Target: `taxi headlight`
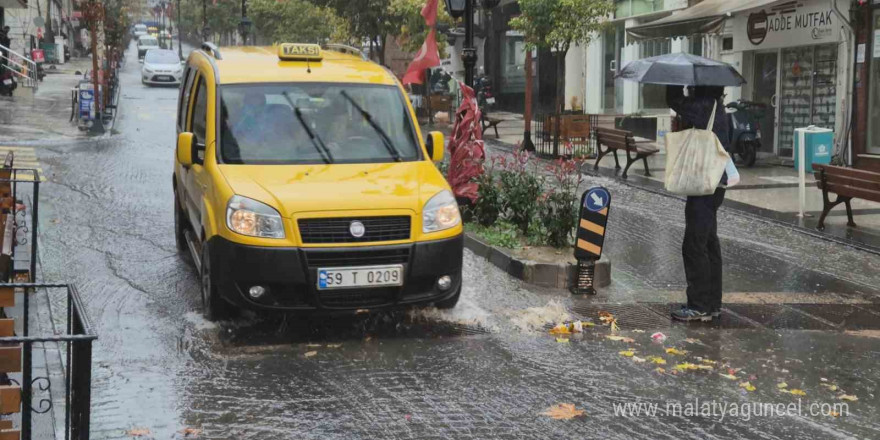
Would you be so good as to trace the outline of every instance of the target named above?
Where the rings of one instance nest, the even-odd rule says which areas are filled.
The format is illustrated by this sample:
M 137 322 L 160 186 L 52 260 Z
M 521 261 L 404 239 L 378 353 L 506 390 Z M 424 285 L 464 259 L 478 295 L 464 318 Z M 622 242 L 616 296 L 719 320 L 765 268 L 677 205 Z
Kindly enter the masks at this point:
M 425 205 L 423 209 L 423 232 L 426 233 L 440 231 L 451 228 L 459 224 L 461 220 L 457 202 L 452 194 L 447 190 L 443 190 L 432 197 Z
M 286 238 L 280 214 L 273 208 L 259 201 L 236 195 L 229 200 L 226 213 L 227 227 L 234 232 L 244 235 L 269 238 Z

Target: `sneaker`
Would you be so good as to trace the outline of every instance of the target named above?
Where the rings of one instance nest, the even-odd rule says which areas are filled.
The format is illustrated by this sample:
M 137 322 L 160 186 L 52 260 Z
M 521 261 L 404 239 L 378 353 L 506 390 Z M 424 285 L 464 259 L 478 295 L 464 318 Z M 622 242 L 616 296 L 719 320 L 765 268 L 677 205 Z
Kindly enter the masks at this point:
M 685 306 L 678 310 L 672 312 L 672 318 L 676 320 L 685 321 L 698 321 L 707 322 L 712 321 L 713 317 L 712 314 L 704 312 L 691 308 Z

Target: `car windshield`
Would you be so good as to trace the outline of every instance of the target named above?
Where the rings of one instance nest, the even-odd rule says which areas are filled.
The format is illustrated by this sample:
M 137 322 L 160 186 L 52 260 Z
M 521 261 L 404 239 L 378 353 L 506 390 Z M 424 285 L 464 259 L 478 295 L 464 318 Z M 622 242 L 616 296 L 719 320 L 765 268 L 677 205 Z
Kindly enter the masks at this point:
M 413 125 L 401 92 L 394 86 L 329 83 L 298 83 L 294 84 L 248 85 L 227 85 L 221 87 L 221 157 L 224 163 L 249 164 L 291 164 L 332 162 L 337 163 L 371 163 L 396 161 L 395 156 L 404 161 L 419 160 L 421 156 Z M 371 115 L 375 126 L 371 124 L 357 108 L 358 106 Z M 303 121 L 295 114 L 298 108 Z M 317 139 L 311 140 L 310 131 Z
M 158 40 L 154 38 L 142 38 L 140 39 L 139 40 L 139 44 L 142 46 L 158 46 Z
M 167 50 L 151 50 L 146 53 L 145 58 L 145 63 L 158 64 L 179 64 L 180 60 L 177 53 L 173 51 Z

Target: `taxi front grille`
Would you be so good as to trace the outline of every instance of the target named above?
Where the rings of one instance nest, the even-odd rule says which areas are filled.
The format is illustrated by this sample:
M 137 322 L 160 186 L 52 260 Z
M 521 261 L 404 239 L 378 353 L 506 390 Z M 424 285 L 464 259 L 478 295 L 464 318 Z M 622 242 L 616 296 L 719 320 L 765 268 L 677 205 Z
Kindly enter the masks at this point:
M 411 227 L 411 218 L 407 216 L 380 216 L 376 217 L 319 218 L 298 220 L 298 225 L 303 244 L 378 242 L 384 241 L 405 240 L 410 239 Z M 351 224 L 356 221 L 362 223 L 365 231 L 361 237 L 354 237 L 351 232 Z

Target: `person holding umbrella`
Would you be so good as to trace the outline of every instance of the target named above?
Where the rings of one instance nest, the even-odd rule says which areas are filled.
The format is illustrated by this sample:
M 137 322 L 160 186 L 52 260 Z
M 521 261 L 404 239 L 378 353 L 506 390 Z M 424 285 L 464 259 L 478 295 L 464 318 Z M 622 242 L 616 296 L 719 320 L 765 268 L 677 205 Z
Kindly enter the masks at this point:
M 683 53 L 677 53 L 634 61 L 626 66 L 618 76 L 626 79 L 647 83 L 667 85 L 667 105 L 675 111 L 680 122 L 678 130 L 708 127 L 713 116 L 712 131 L 729 154 L 730 129 L 723 102 L 724 86 L 741 86 L 745 81 L 735 69 L 728 64 Z M 687 196 L 685 211 L 685 231 L 682 249 L 687 285 L 687 303 L 679 309 L 672 311 L 672 319 L 684 321 L 709 321 L 720 315 L 722 299 L 722 256 L 717 231 L 717 212 L 724 199 L 727 176 L 725 172 L 713 194 Z M 684 94 L 684 87 L 688 87 L 688 94 Z

